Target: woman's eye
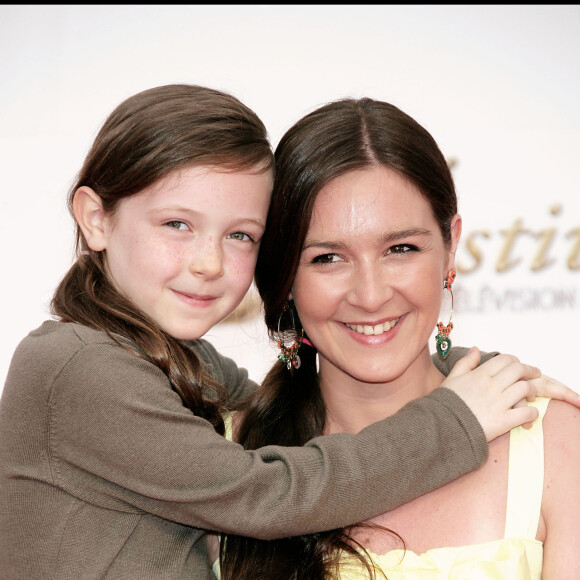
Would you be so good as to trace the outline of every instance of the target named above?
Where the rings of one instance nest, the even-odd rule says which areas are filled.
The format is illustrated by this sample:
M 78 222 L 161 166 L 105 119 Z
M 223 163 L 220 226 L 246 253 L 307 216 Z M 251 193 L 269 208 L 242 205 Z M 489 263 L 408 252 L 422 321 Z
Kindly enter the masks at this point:
M 178 220 L 171 220 L 167 222 L 165 222 L 165 225 L 171 228 L 181 230 L 188 229 L 188 227 L 186 223 L 182 221 Z
M 408 252 L 417 251 L 418 249 L 417 247 L 412 245 L 406 244 L 398 244 L 394 246 L 393 246 L 388 249 L 386 253 L 389 254 L 403 254 Z
M 340 256 L 336 254 L 328 253 L 330 254 L 325 254 L 317 256 L 312 260 L 312 263 L 320 263 L 324 264 L 336 262 L 340 260 Z
M 240 241 L 253 241 L 253 238 L 249 235 L 245 233 L 241 232 L 234 232 L 236 233 L 229 234 L 227 238 L 232 239 Z

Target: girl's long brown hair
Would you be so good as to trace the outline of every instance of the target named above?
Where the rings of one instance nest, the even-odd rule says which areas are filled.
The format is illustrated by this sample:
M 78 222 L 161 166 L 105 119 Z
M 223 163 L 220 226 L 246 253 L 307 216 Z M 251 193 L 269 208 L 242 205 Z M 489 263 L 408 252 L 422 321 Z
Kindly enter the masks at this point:
M 453 180 L 445 159 L 431 135 L 411 117 L 389 103 L 365 98 L 340 100 L 321 107 L 300 120 L 283 136 L 275 152 L 276 175 L 265 235 L 262 240 L 256 271 L 256 284 L 264 304 L 265 320 L 271 339 L 294 326 L 299 336 L 302 330 L 294 304 L 288 301 L 316 198 L 321 189 L 333 179 L 352 170 L 381 165 L 394 169 L 414 183 L 429 202 L 444 239 L 450 241 L 450 221 L 457 210 L 457 202 Z M 256 393 L 245 404 L 236 437 L 246 448 L 253 449 L 269 444 L 302 445 L 310 439 L 324 433 L 326 410 L 319 386 L 316 365 L 316 350 L 306 345 L 300 347 L 301 367 L 289 371 L 284 363 L 277 361 Z M 255 540 L 229 535 L 222 537 L 222 580 L 320 580 L 338 577 L 337 569 L 341 551 L 345 550 L 360 560 L 370 578 L 385 577 L 384 573 L 375 569 L 364 551 L 357 552 L 347 530 L 339 529 L 316 534 L 274 541 Z M 398 537 L 395 532 L 381 529 Z
M 113 213 L 123 199 L 138 193 L 172 172 L 190 166 L 215 166 L 223 170 L 268 170 L 273 168 L 273 155 L 265 127 L 255 113 L 234 97 L 224 92 L 196 85 L 178 84 L 156 87 L 139 93 L 122 102 L 108 117 L 94 141 L 68 197 L 68 206 L 71 213 L 74 196 L 79 187 L 88 186 L 98 194 L 107 213 Z M 60 321 L 79 323 L 105 332 L 120 344 L 161 369 L 167 376 L 187 407 L 194 413 L 208 419 L 222 435 L 224 428 L 220 410 L 225 398 L 225 389 L 205 372 L 197 355 L 186 343 L 174 339 L 114 287 L 106 274 L 104 252 L 91 252 L 77 224 L 75 247 L 77 259 L 58 286 L 51 301 L 51 311 Z

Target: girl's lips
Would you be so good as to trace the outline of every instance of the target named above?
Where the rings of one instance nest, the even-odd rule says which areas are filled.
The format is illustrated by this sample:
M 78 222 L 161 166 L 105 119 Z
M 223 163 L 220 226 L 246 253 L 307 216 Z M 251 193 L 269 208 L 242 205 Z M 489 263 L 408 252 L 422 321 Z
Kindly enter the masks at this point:
M 197 306 L 210 306 L 217 298 L 217 296 L 211 295 L 203 295 L 184 293 L 173 289 L 174 294 L 180 299 L 190 305 Z
M 382 323 L 374 325 L 366 324 L 345 323 L 346 326 L 351 330 L 359 334 L 363 334 L 367 336 L 375 335 L 381 335 L 385 332 L 387 332 L 393 328 L 399 321 L 400 317 L 399 318 Z

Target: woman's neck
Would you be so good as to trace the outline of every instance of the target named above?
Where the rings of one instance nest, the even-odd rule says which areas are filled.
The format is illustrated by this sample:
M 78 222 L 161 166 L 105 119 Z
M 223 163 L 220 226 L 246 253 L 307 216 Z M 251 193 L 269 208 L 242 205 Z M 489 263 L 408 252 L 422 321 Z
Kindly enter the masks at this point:
M 334 433 L 339 432 L 356 433 L 371 424 L 394 414 L 409 402 L 428 394 L 440 385 L 444 377 L 433 364 L 428 349 L 407 368 L 402 375 L 388 382 L 374 383 L 362 382 L 331 365 L 326 365 L 321 361 L 319 377 L 321 390 L 327 410 L 325 433 Z

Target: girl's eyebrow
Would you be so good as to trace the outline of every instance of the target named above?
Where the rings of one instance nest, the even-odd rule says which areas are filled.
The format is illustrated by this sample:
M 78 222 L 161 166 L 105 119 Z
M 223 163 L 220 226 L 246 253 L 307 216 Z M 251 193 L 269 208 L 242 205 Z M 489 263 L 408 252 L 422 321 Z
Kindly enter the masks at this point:
M 177 205 L 168 205 L 159 207 L 152 208 L 149 212 L 151 215 L 162 214 L 168 212 L 173 212 L 185 214 L 194 217 L 204 213 L 195 210 Z M 253 224 L 265 230 L 265 222 L 260 219 L 256 219 L 252 217 L 248 217 L 240 216 L 237 222 L 241 226 L 245 224 Z
M 412 228 L 404 230 L 396 231 L 386 233 L 379 238 L 379 242 L 382 244 L 386 244 L 396 242 L 406 238 L 417 236 L 432 236 L 433 232 L 427 229 L 421 228 Z M 344 242 L 338 241 L 309 239 L 307 238 L 303 246 L 303 250 L 316 247 L 340 250 L 346 248 L 347 246 Z

